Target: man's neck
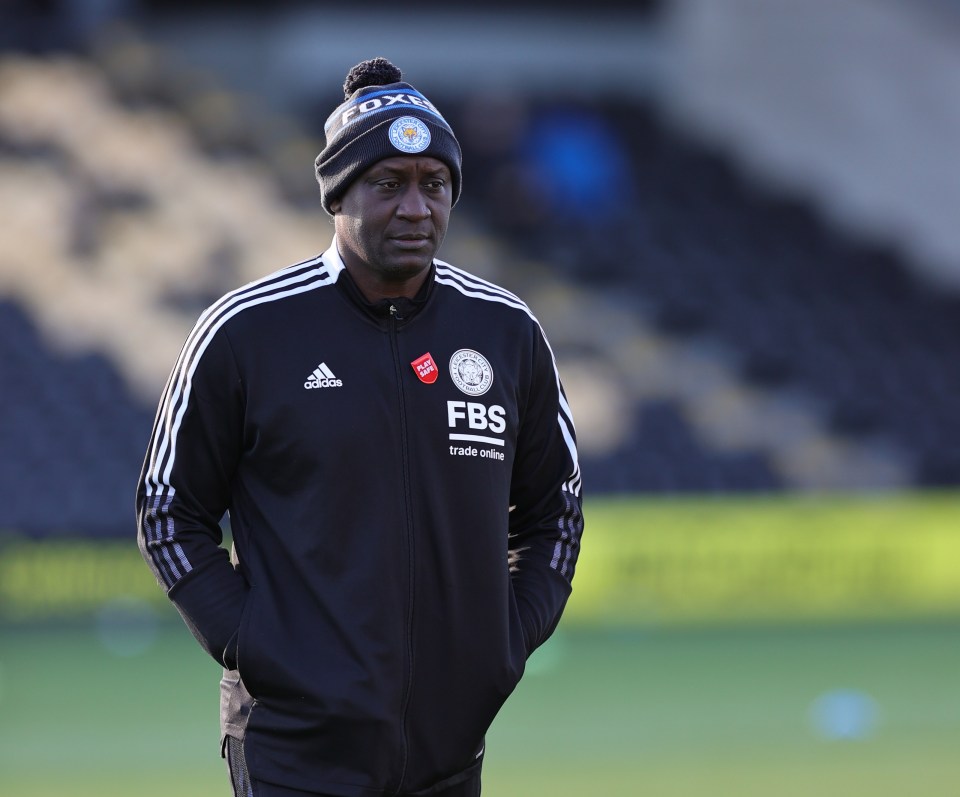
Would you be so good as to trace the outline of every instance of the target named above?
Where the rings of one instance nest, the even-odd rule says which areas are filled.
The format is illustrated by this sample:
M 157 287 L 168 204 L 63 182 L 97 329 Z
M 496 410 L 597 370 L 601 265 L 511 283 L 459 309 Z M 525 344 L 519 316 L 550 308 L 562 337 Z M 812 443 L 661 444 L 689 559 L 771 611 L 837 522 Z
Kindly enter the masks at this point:
M 422 289 L 431 271 L 430 267 L 407 279 L 394 281 L 379 280 L 373 277 L 369 271 L 352 267 L 345 263 L 345 267 L 359 290 L 366 300 L 371 303 L 376 303 L 384 299 L 403 297 L 410 299 L 414 299 Z

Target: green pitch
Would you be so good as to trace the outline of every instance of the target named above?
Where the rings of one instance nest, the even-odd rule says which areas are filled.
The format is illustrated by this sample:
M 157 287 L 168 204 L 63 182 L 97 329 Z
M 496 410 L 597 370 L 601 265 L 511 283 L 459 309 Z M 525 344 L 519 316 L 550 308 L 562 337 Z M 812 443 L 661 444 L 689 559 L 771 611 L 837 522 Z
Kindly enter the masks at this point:
M 958 794 L 960 767 L 960 627 L 927 627 L 609 632 L 567 629 L 534 656 L 522 683 L 488 737 L 485 797 L 695 797 L 794 797 L 844 795 L 945 797 Z M 0 629 L 0 793 L 6 797 L 228 797 L 224 768 L 217 755 L 217 667 L 205 658 L 182 625 L 162 625 L 155 639 L 104 644 L 94 627 L 51 630 Z

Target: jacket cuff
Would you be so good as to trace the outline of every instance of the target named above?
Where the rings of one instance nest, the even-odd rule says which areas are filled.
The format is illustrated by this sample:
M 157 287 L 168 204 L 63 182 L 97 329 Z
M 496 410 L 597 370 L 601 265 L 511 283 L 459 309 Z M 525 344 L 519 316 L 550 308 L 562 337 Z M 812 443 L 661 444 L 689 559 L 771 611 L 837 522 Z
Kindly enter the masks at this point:
M 237 637 L 240 622 L 249 589 L 245 579 L 225 560 L 212 562 L 192 571 L 174 585 L 168 594 L 190 630 L 206 651 L 220 664 L 232 670 L 235 666 Z

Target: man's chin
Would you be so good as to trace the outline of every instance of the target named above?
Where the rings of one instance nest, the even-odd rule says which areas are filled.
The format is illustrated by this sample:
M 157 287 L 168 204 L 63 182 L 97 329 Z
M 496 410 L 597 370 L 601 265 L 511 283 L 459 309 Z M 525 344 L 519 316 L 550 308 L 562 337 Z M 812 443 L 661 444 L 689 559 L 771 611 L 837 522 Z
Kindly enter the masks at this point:
M 378 268 L 372 270 L 372 275 L 386 295 L 405 295 L 407 286 L 425 273 L 430 267 L 432 260 L 425 261 L 421 259 L 411 260 L 407 259 L 400 261 L 394 260 L 387 264 L 383 264 Z
M 433 260 L 434 250 L 430 249 L 429 253 L 426 252 L 391 258 L 381 271 L 382 276 L 392 281 L 402 282 L 416 277 L 431 266 Z

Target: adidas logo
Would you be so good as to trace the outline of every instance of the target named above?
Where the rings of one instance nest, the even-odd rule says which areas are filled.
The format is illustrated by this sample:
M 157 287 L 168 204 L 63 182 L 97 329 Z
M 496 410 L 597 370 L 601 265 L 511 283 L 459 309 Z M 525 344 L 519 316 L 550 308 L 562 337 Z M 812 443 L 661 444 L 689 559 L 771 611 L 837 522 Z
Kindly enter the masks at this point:
M 343 383 L 340 379 L 336 378 L 332 371 L 331 371 L 324 362 L 317 366 L 304 384 L 305 389 L 316 389 L 330 387 L 341 387 Z

